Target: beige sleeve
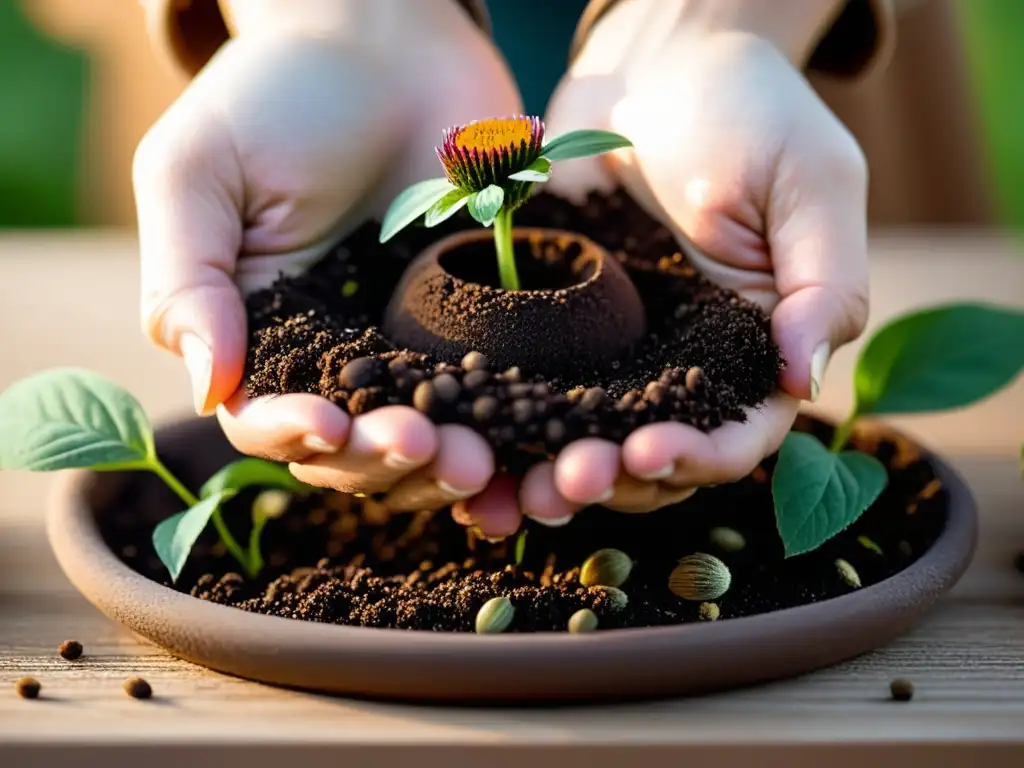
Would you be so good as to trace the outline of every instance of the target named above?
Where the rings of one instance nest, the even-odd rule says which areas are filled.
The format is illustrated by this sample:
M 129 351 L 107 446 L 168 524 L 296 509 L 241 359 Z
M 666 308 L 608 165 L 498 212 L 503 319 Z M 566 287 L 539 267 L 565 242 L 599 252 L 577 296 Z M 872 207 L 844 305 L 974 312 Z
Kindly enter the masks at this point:
M 156 50 L 170 65 L 192 77 L 204 66 L 222 44 L 229 39 L 233 31 L 229 3 L 218 0 L 140 0 L 146 16 L 148 33 Z M 485 0 L 457 0 L 473 20 L 489 35 L 491 28 Z

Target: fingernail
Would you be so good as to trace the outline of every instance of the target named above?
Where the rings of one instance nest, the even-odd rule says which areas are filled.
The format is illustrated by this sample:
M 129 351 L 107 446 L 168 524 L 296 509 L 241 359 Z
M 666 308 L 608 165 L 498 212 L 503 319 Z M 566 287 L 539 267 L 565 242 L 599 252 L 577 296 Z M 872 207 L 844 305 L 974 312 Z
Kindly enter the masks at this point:
M 389 451 L 383 456 L 382 463 L 386 466 L 395 470 L 405 470 L 417 466 L 422 463 L 416 460 L 407 457 L 399 453 L 393 451 Z
M 598 497 L 587 503 L 590 504 L 601 504 L 610 500 L 611 500 L 614 495 L 614 488 L 609 488 Z
M 572 514 L 561 517 L 553 518 L 545 518 L 530 516 L 530 518 L 540 525 L 553 528 L 562 527 L 569 523 L 573 518 Z
M 465 499 L 474 495 L 479 491 L 475 490 L 469 490 L 459 489 L 442 480 L 437 480 L 436 483 L 437 487 L 448 497 L 455 499 Z
M 486 541 L 493 544 L 502 542 L 508 538 L 507 536 L 499 536 L 497 537 L 484 537 Z
M 675 463 L 670 463 L 652 472 L 637 475 L 638 479 L 649 481 L 655 481 L 664 479 L 672 475 L 675 470 Z
M 206 403 L 211 385 L 212 367 L 212 354 L 209 346 L 193 333 L 184 333 L 179 340 L 179 347 L 191 380 L 193 395 L 194 407 L 197 413 L 201 415 L 205 413 Z
M 331 443 L 316 435 L 305 435 L 302 440 L 303 445 L 309 450 L 315 453 L 330 454 L 336 453 L 341 447 Z
M 811 360 L 810 384 L 811 390 L 811 402 L 816 402 L 820 394 L 821 385 L 824 377 L 826 366 L 829 360 L 831 348 L 829 342 L 823 342 L 814 350 Z

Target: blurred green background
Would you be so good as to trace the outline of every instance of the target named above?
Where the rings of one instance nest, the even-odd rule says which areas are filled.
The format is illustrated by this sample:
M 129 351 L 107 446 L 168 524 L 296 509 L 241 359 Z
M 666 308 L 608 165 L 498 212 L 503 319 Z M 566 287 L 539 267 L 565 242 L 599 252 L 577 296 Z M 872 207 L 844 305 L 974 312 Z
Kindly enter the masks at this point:
M 90 96 L 92 57 L 73 43 L 60 42 L 44 34 L 24 14 L 18 0 L 0 0 L 0 228 L 70 227 L 96 223 L 83 214 L 83 198 L 92 190 L 83 178 L 83 136 Z M 1024 86 L 1024 0 L 960 0 L 957 7 L 980 105 L 986 151 L 1004 225 L 1024 228 Z M 540 112 L 564 65 L 566 47 L 584 0 L 490 0 L 496 34 L 522 84 L 528 112 Z M 536 18 L 546 18 L 541 28 L 535 24 Z M 80 0 L 85 7 L 96 0 Z

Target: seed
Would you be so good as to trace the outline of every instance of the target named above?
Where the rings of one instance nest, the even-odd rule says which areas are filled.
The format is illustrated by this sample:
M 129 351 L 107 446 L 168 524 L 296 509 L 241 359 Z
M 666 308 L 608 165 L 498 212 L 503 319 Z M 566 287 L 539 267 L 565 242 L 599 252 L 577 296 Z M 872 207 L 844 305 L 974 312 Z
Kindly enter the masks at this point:
M 522 374 L 520 368 L 517 366 L 513 366 L 505 371 L 503 375 L 504 379 L 509 382 L 516 383 L 520 382 L 522 378 Z
M 485 355 L 477 351 L 471 351 L 463 357 L 461 364 L 463 369 L 468 372 L 481 370 L 487 370 L 489 366 L 489 360 Z
M 75 660 L 81 657 L 83 651 L 83 647 L 81 643 L 75 640 L 66 640 L 61 645 L 59 649 L 60 656 L 66 660 Z
M 605 548 L 595 552 L 583 563 L 580 573 L 580 583 L 586 587 L 597 586 L 620 587 L 629 577 L 633 563 L 629 556 L 617 549 Z
M 703 372 L 701 368 L 695 366 L 688 369 L 685 378 L 685 385 L 687 389 L 692 392 L 700 385 L 703 380 Z
M 716 603 L 710 602 L 703 602 L 699 608 L 699 615 L 701 620 L 708 621 L 714 621 L 718 619 L 720 615 L 720 608 Z
M 502 596 L 493 598 L 484 603 L 477 613 L 475 625 L 476 632 L 481 634 L 488 633 L 501 633 L 511 625 L 515 611 L 514 607 L 507 597 Z
M 41 685 L 35 678 L 29 677 L 20 678 L 16 683 L 16 690 L 20 697 L 27 699 L 34 699 L 38 698 L 41 689 Z
M 254 521 L 262 521 L 279 518 L 284 514 L 291 502 L 291 493 L 278 489 L 267 489 L 258 494 L 252 505 L 251 512 Z
M 652 381 L 645 387 L 644 394 L 644 399 L 656 405 L 660 403 L 664 396 L 664 390 L 658 382 Z
M 901 540 L 898 546 L 902 554 L 908 557 L 913 556 L 913 551 L 911 546 L 906 540 Z
M 514 400 L 512 404 L 512 417 L 514 422 L 518 424 L 523 424 L 527 423 L 533 418 L 534 410 L 533 402 L 525 398 Z
M 850 563 L 843 559 L 836 559 L 835 564 L 837 571 L 844 582 L 851 587 L 859 589 L 862 585 L 859 575 L 855 569 Z
M 727 527 L 714 527 L 709 533 L 709 540 L 716 546 L 723 551 L 728 552 L 736 552 L 744 549 L 746 542 L 744 536 L 739 532 L 734 529 Z
M 892 699 L 903 702 L 910 701 L 914 693 L 914 687 L 912 681 L 902 678 L 898 678 L 891 681 L 890 686 L 890 691 Z
M 490 374 L 485 370 L 478 369 L 468 372 L 463 378 L 462 384 L 464 388 L 470 391 L 477 390 L 487 384 L 490 378 Z
M 559 419 L 550 419 L 545 423 L 544 432 L 545 438 L 549 443 L 556 444 L 560 443 L 566 437 L 566 427 L 563 421 Z
M 571 633 L 588 633 L 596 630 L 599 622 L 596 614 L 589 609 L 583 609 L 576 611 L 570 618 L 568 624 L 568 631 Z
M 676 567 L 670 574 L 668 582 L 669 589 L 678 596 L 688 600 L 703 602 L 717 599 L 727 592 L 731 584 L 731 573 L 725 563 L 713 556 L 705 553 L 697 553 L 681 559 Z
M 347 389 L 353 390 L 370 386 L 380 375 L 386 366 L 383 362 L 375 358 L 365 357 L 360 357 L 352 360 L 343 367 L 338 378 L 339 385 Z
M 476 398 L 473 403 L 472 413 L 474 420 L 481 423 L 486 423 L 492 420 L 499 410 L 500 404 L 496 397 L 487 395 Z
M 435 392 L 442 402 L 449 404 L 454 404 L 457 400 L 461 391 L 461 386 L 458 380 L 452 375 L 448 373 L 444 373 L 436 376 L 433 383 Z
M 607 604 L 611 611 L 616 612 L 623 610 L 628 604 L 628 597 L 625 592 L 618 588 L 609 586 L 596 586 L 590 588 L 591 592 L 600 595 Z
M 432 382 L 426 380 L 419 383 L 413 393 L 413 405 L 415 409 L 425 414 L 431 414 L 436 408 L 439 403 L 439 399 Z
M 606 398 L 606 392 L 600 387 L 591 387 L 585 391 L 580 401 L 580 407 L 588 411 L 592 411 L 597 409 L 602 405 Z
M 344 282 L 342 286 L 341 293 L 342 297 L 348 298 L 354 295 L 359 290 L 359 285 L 357 281 L 349 279 Z
M 152 690 L 150 685 L 147 681 L 140 677 L 133 677 L 124 682 L 123 687 L 126 693 L 133 698 L 138 699 L 149 699 L 152 695 Z
M 884 554 L 881 548 L 871 539 L 865 536 L 858 536 L 857 540 L 863 547 L 872 551 L 880 555 Z

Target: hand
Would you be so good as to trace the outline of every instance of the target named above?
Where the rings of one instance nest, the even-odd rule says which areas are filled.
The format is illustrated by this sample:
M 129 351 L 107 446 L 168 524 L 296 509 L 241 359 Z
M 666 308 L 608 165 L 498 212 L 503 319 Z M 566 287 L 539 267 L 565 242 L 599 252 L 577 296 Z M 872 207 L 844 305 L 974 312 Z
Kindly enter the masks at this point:
M 142 256 L 142 313 L 145 330 L 155 343 L 184 358 L 192 383 L 196 410 L 203 415 L 215 409 L 231 443 L 244 453 L 289 462 L 295 475 L 308 483 L 351 491 L 388 494 L 386 502 L 396 509 L 437 508 L 480 492 L 495 470 L 491 452 L 482 437 L 460 425 L 437 428 L 412 408 L 388 407 L 351 420 L 328 400 L 311 394 L 292 394 L 249 401 L 240 387 L 248 344 L 243 292 L 266 285 L 280 272 L 299 274 L 368 214 L 380 214 L 394 195 L 413 181 L 437 174 L 431 149 L 444 127 L 486 115 L 521 111 L 515 84 L 493 48 L 451 0 L 429 0 L 393 7 L 399 0 L 329 0 L 307 19 L 311 3 L 277 4 L 266 15 L 238 16 L 239 36 L 228 42 L 146 135 L 136 153 L 134 172 Z
M 770 6 L 772 15 L 785 14 L 787 6 L 806 12 L 807 2 L 763 3 L 753 0 L 653 3 L 623 2 L 597 28 L 552 101 L 548 124 L 552 136 L 575 128 L 608 128 L 632 138 L 634 150 L 605 158 L 564 162 L 553 177 L 554 191 L 573 196 L 589 188 L 623 184 L 636 199 L 674 231 L 696 267 L 714 281 L 760 303 L 772 316 L 773 335 L 787 362 L 778 390 L 760 409 L 750 409 L 747 423 L 729 423 L 708 434 L 671 422 L 637 429 L 621 447 L 598 439 L 584 439 L 565 448 L 554 462 L 534 467 L 522 482 L 521 503 L 527 515 L 568 517 L 585 504 L 596 502 L 627 512 L 647 511 L 684 499 L 698 487 L 739 480 L 780 445 L 795 419 L 800 399 L 815 399 L 830 352 L 861 334 L 867 316 L 866 166 L 857 143 L 814 93 L 786 54 L 800 60 L 790 37 L 784 45 L 726 22 L 687 15 Z

